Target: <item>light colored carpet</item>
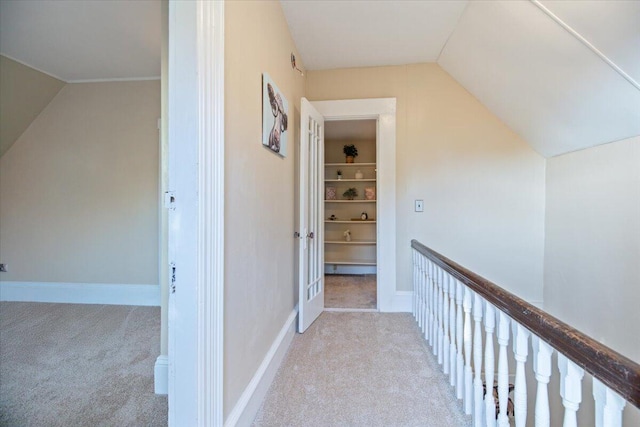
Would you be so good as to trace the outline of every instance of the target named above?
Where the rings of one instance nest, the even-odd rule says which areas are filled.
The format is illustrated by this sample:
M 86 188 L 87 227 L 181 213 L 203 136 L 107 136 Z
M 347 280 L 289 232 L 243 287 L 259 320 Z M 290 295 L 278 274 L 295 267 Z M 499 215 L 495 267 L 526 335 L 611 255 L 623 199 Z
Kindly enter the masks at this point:
M 376 296 L 376 275 L 325 275 L 325 308 L 346 308 L 369 309 L 376 309 L 377 305 Z
M 0 426 L 167 426 L 167 398 L 154 394 L 153 371 L 155 361 L 160 349 L 160 308 L 150 307 L 2 302 L 0 306 Z
M 471 418 L 464 415 L 460 404 L 453 395 L 452 390 L 427 347 L 411 315 L 406 313 L 358 313 L 324 312 L 304 334 L 296 335 L 285 359 L 254 421 L 254 426 L 426 426 L 438 427 L 471 426 Z

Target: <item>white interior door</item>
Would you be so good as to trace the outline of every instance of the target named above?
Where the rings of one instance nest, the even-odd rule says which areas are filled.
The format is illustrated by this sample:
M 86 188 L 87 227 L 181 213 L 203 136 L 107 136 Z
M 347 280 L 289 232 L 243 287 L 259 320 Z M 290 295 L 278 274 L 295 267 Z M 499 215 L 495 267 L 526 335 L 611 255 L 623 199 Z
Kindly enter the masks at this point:
M 324 254 L 323 247 L 324 223 L 323 219 L 324 203 L 324 167 L 324 118 L 310 103 L 306 98 L 301 98 L 301 122 L 299 182 L 300 196 L 300 203 L 299 210 L 300 214 L 299 277 L 299 313 L 298 332 L 303 333 L 324 310 Z

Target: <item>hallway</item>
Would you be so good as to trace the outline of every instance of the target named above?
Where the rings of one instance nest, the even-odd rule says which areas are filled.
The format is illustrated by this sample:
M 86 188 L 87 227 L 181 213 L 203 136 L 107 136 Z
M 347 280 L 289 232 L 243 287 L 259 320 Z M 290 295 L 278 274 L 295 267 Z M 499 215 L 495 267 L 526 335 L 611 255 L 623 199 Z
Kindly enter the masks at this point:
M 325 312 L 304 334 L 295 336 L 287 355 L 254 421 L 254 426 L 471 426 L 471 419 L 463 414 L 460 403 L 456 401 L 448 384 L 410 314 L 404 313 L 363 313 Z

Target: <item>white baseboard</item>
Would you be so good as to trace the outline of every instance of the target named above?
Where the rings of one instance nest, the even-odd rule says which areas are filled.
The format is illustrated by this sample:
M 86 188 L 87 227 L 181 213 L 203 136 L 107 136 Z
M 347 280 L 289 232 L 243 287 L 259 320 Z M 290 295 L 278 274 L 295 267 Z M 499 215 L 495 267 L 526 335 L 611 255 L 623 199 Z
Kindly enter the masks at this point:
M 151 306 L 160 306 L 160 287 L 156 285 L 122 284 L 69 283 L 51 282 L 18 282 L 0 281 L 0 301 L 39 302 L 58 303 L 93 304 L 126 305 Z
M 224 423 L 224 427 L 248 426 L 252 423 L 281 364 L 295 334 L 298 309 L 297 306 L 291 313 L 273 343 L 253 377 Z
M 396 291 L 392 301 L 391 308 L 386 312 L 412 312 L 412 305 L 413 291 Z
M 168 395 L 168 377 L 169 361 L 167 355 L 161 355 L 157 357 L 154 367 L 154 390 L 155 394 L 164 395 Z

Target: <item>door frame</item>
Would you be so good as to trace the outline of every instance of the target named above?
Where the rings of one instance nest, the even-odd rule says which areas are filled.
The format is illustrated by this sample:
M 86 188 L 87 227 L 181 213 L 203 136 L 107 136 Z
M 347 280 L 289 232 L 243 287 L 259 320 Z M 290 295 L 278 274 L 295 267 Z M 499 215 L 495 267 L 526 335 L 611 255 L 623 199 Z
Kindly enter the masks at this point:
M 366 99 L 311 101 L 312 105 L 324 116 L 325 121 L 360 120 L 373 119 L 377 120 L 376 152 L 377 171 L 377 249 L 377 309 L 381 312 L 396 311 L 394 301 L 396 293 L 396 98 L 372 98 Z
M 169 373 L 168 378 L 169 426 L 223 426 L 223 353 L 224 223 L 224 2 L 203 0 L 191 1 L 169 0 L 168 69 L 168 151 L 170 200 L 169 204 L 169 260 L 176 268 L 169 285 L 168 317 Z

